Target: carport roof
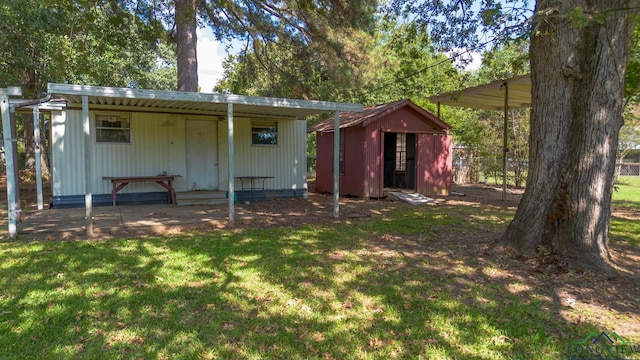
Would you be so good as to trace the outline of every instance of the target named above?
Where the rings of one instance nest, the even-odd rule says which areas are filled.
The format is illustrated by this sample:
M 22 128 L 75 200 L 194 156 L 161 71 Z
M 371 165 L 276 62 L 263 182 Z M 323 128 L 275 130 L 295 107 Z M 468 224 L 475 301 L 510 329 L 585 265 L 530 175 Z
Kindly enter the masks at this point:
M 359 104 L 303 100 L 280 98 L 258 97 L 228 94 L 217 94 L 174 91 L 148 90 L 124 88 L 48 83 L 48 94 L 52 96 L 58 96 L 65 99 L 69 108 L 81 108 L 82 96 L 87 96 L 89 105 L 93 109 L 103 108 L 155 112 L 227 116 L 228 104 L 233 104 L 233 117 L 252 117 L 303 118 L 309 115 L 340 111 L 351 111 L 358 112 L 363 111 L 363 106 Z
M 446 105 L 476 109 L 493 110 L 504 110 L 505 100 L 505 93 L 504 88 L 508 85 L 508 105 L 509 109 L 527 108 L 531 106 L 531 79 L 529 74 L 527 74 L 507 79 L 494 81 L 490 83 L 461 90 L 429 97 L 430 102 Z

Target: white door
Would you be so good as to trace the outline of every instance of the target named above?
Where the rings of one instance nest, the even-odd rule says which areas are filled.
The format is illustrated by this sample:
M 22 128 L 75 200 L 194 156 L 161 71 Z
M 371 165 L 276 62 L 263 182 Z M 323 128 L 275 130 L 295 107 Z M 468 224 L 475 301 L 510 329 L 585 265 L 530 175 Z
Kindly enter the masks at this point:
M 187 191 L 204 190 L 218 190 L 219 185 L 218 178 L 217 127 L 217 121 L 205 120 L 187 120 L 185 132 L 186 139 L 186 177 Z

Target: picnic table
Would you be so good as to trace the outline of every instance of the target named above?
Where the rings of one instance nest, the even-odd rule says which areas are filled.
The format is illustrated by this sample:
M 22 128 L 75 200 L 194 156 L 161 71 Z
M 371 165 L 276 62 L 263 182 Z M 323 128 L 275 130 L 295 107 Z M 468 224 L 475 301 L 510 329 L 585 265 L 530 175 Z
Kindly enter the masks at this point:
M 116 193 L 122 189 L 130 183 L 137 182 L 155 182 L 167 190 L 168 194 L 168 203 L 176 205 L 175 195 L 175 191 L 173 184 L 175 177 L 179 177 L 181 175 L 157 175 L 155 176 L 103 176 L 102 180 L 110 180 L 112 184 L 112 191 L 111 191 L 113 206 L 116 206 Z

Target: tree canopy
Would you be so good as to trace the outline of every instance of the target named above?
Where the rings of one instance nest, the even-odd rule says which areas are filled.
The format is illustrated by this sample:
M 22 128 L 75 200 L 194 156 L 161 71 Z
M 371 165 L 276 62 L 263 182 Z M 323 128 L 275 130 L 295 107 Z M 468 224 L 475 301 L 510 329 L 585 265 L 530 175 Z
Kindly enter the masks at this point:
M 12 0 L 0 4 L 0 40 L 3 44 L 0 51 L 0 86 L 10 86 L 21 85 L 26 96 L 39 98 L 49 82 L 62 82 L 97 85 L 173 89 L 175 82 L 175 58 L 167 34 L 160 21 L 142 18 L 122 5 L 120 1 L 60 0 L 45 1 L 37 0 Z
M 444 54 L 436 51 L 429 37 L 418 24 L 414 23 L 378 20 L 377 30 L 371 34 L 361 32 L 349 39 L 348 48 L 351 56 L 340 64 L 332 64 L 325 61 L 321 53 L 311 52 L 304 57 L 297 57 L 290 51 L 284 52 L 282 47 L 271 50 L 272 57 L 263 60 L 255 54 L 253 49 L 247 49 L 239 54 L 229 57 L 225 63 L 225 72 L 223 80 L 216 89 L 217 91 L 256 95 L 304 97 L 341 101 L 361 102 L 367 105 L 379 104 L 409 97 L 415 102 L 427 106 L 425 99 L 428 95 L 455 89 L 465 83 L 459 71 Z
M 245 43 L 245 52 L 251 52 L 258 62 L 267 64 L 271 58 L 281 58 L 283 54 L 289 54 L 290 59 L 309 59 L 309 54 L 320 54 L 325 65 L 329 67 L 342 65 L 350 55 L 349 42 L 353 35 L 361 31 L 367 31 L 372 24 L 377 5 L 375 1 L 360 0 L 352 1 L 330 0 L 319 1 L 305 0 L 285 0 L 274 2 L 270 1 L 248 0 L 215 1 L 211 0 L 124 0 L 128 7 L 144 14 L 146 18 L 160 19 L 170 28 L 177 45 L 178 89 L 193 91 L 197 91 L 197 81 L 196 26 L 209 26 L 218 40 L 233 40 Z

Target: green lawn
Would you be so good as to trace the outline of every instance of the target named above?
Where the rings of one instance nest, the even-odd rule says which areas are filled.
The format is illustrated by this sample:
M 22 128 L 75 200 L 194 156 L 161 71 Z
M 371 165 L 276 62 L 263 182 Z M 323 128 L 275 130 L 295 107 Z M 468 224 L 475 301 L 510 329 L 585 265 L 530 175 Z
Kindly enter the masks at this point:
M 615 190 L 613 194 L 613 200 L 614 206 L 634 207 L 640 209 L 640 177 L 636 176 L 621 176 L 616 183 Z
M 383 215 L 364 220 L 344 220 L 336 226 L 306 226 L 298 228 L 254 230 L 228 230 L 177 236 L 135 239 L 0 243 L 0 359 L 42 358 L 46 359 L 119 358 L 327 359 L 552 359 L 567 358 L 567 345 L 603 328 L 570 307 L 562 305 L 553 285 L 558 278 L 509 268 L 509 261 L 469 250 L 490 242 L 503 231 L 514 210 L 489 206 L 480 207 L 443 205 L 424 207 L 401 206 Z M 621 241 L 629 240 L 622 233 L 616 234 Z
M 640 177 L 630 176 L 621 176 L 616 185 L 613 195 L 613 204 L 614 208 L 623 209 L 629 209 L 636 212 L 640 210 Z M 614 215 L 611 220 L 610 230 L 611 238 L 619 240 L 626 241 L 635 246 L 640 247 L 640 222 L 636 219 L 618 216 Z

